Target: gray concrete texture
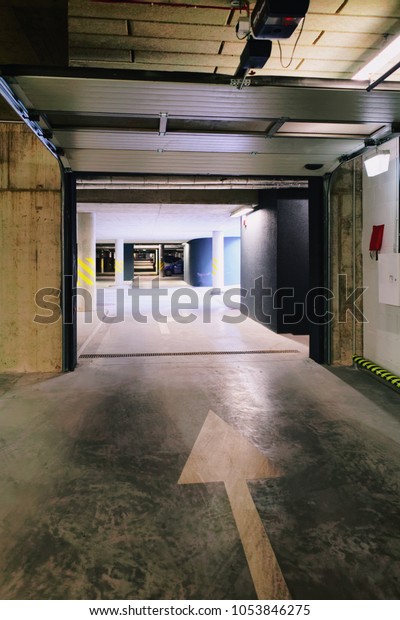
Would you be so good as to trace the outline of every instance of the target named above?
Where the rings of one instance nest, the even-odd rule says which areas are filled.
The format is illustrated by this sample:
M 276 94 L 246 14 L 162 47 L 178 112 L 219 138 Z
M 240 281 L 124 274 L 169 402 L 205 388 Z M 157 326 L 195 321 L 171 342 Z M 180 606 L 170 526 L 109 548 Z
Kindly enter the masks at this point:
M 57 294 L 61 287 L 61 175 L 57 159 L 43 146 L 26 126 L 19 123 L 0 123 L 0 271 L 1 275 L 0 282 L 0 371 L 28 372 L 61 370 L 61 321 L 44 327 L 33 320 L 37 312 L 34 295 L 42 288 L 54 289 L 53 301 L 58 301 Z
M 259 354 L 249 355 L 83 359 L 74 373 L 56 376 L 28 375 L 3 377 L 0 405 L 1 466 L 0 591 L 1 598 L 56 599 L 255 599 L 255 591 L 223 483 L 177 485 L 178 480 L 210 409 L 257 448 L 282 472 L 279 477 L 248 482 L 249 489 L 293 599 L 395 599 L 400 595 L 399 486 L 400 421 L 397 395 L 355 371 L 346 370 L 339 377 L 300 354 Z M 99 331 L 90 346 L 95 352 L 105 340 Z M 258 347 L 268 348 L 269 331 L 257 324 L 264 334 Z M 280 336 L 280 347 L 294 348 L 296 342 Z M 243 344 L 247 341 L 246 322 L 239 328 Z M 201 334 L 193 335 L 193 353 Z M 225 349 L 230 351 L 229 336 L 225 334 Z
M 363 285 L 362 257 L 362 160 L 359 158 L 341 165 L 333 175 L 330 196 L 330 252 L 329 261 L 331 289 L 334 295 L 332 302 L 331 311 L 336 315 L 330 326 L 331 334 L 331 363 L 335 365 L 352 365 L 352 354 L 363 354 L 363 323 L 352 318 L 351 313 L 347 312 L 347 320 L 338 320 L 337 316 L 345 314 L 345 301 L 354 289 Z M 357 306 L 362 314 L 363 308 L 362 297 L 357 300 Z

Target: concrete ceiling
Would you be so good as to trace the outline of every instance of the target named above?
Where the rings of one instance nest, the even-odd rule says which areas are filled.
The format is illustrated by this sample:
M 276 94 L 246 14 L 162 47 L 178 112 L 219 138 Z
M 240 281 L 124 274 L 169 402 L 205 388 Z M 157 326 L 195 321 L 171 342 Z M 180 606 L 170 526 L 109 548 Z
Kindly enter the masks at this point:
M 229 0 L 169 1 L 158 4 L 152 0 L 134 0 L 118 3 L 102 0 L 69 0 L 69 54 L 71 66 L 170 71 L 200 72 L 233 75 L 239 63 L 239 58 L 245 43 L 237 38 L 235 29 L 239 16 L 246 16 L 245 10 L 232 9 Z M 400 32 L 400 3 L 396 0 L 311 0 L 301 36 L 290 64 L 293 50 L 299 31 L 282 43 L 282 63 L 278 44 L 274 41 L 272 54 L 265 68 L 256 70 L 256 75 L 298 77 L 348 79 L 394 35 Z M 400 80 L 400 71 L 390 79 Z M 250 11 L 255 7 L 252 1 Z
M 39 61 L 44 52 L 33 38 L 26 40 L 25 11 L 29 17 L 29 0 L 10 0 L 8 9 L 6 0 L 0 0 L 0 13 L 7 18 L 10 28 L 7 36 L 19 42 L 26 58 L 32 45 L 34 67 L 26 72 L 14 66 L 6 76 L 12 90 L 28 111 L 40 114 L 41 124 L 63 155 L 63 165 L 79 173 L 149 174 L 304 176 L 323 175 L 332 171 L 343 157 L 351 156 L 364 148 L 364 139 L 392 135 L 394 123 L 400 123 L 400 89 L 399 72 L 391 77 L 391 81 L 371 93 L 348 79 L 387 41 L 400 31 L 400 2 L 395 0 L 312 0 L 302 30 L 299 26 L 290 39 L 282 41 L 283 63 L 278 58 L 278 41 L 273 43 L 274 53 L 264 69 L 256 71 L 249 84 L 241 89 L 230 81 L 238 66 L 244 42 L 237 39 L 235 26 L 246 11 L 232 8 L 229 0 L 209 0 L 203 5 L 195 0 L 164 0 L 159 2 L 148 0 L 34 0 L 32 5 L 42 18 L 40 28 L 42 35 L 51 30 L 49 40 L 54 47 L 54 18 L 62 12 L 69 37 L 69 67 L 44 70 Z M 60 34 L 60 50 L 54 58 L 63 58 L 64 38 Z M 13 45 L 5 56 L 9 63 L 14 53 L 20 58 Z M 295 59 L 288 69 L 283 66 L 293 51 Z M 319 164 L 319 168 L 307 170 L 307 164 Z
M 86 203 L 78 205 L 78 212 L 96 212 L 96 239 L 100 242 L 106 242 L 121 238 L 128 242 L 184 242 L 194 238 L 210 237 L 214 230 L 223 231 L 225 236 L 240 236 L 240 218 L 233 218 L 229 215 L 234 209 L 236 205 L 206 204 L 117 204 Z
M 171 185 L 156 189 L 140 187 L 141 182 L 137 179 L 133 190 L 127 179 L 111 179 L 105 183 L 92 182 L 90 190 L 90 182 L 78 183 L 78 212 L 91 212 L 96 214 L 96 237 L 98 241 L 112 241 L 121 237 L 127 242 L 184 242 L 194 238 L 209 237 L 214 230 L 221 231 L 227 236 L 240 236 L 240 218 L 230 217 L 231 213 L 240 206 L 255 206 L 258 201 L 258 191 L 250 186 L 243 189 L 186 189 L 180 185 L 180 190 Z M 109 187 L 101 190 L 96 186 Z
M 68 0 L 0 0 L 0 64 L 14 64 L 38 66 L 68 66 Z
M 368 93 L 365 84 L 356 84 L 349 79 L 359 68 L 400 31 L 400 0 L 311 0 L 303 30 L 298 29 L 290 39 L 282 42 L 282 60 L 277 42 L 264 69 L 257 70 L 242 89 L 232 82 L 245 41 L 237 40 L 235 26 L 243 12 L 232 8 L 229 0 L 207 0 L 203 4 L 194 0 L 148 0 L 0 0 L 0 34 L 5 44 L 0 50 L 0 63 L 15 66 L 3 68 L 3 74 L 16 99 L 25 106 L 25 115 L 36 119 L 60 155 L 64 166 L 83 176 L 89 174 L 162 175 L 216 175 L 223 179 L 246 176 L 270 178 L 323 176 L 336 168 L 343 157 L 350 157 L 364 149 L 364 138 L 383 139 L 397 134 L 400 121 L 400 71 L 392 75 L 387 83 Z M 216 228 L 232 234 L 237 222 L 228 217 L 233 205 L 213 200 L 144 202 L 122 200 L 116 195 L 112 205 L 100 195 L 94 203 L 84 199 L 79 209 L 93 208 L 97 213 L 99 239 L 110 240 L 120 236 L 146 241 L 178 241 L 209 234 Z M 307 170 L 306 164 L 321 164 L 317 170 Z
M 184 0 L 124 0 L 117 2 L 109 0 L 0 0 L 0 64 L 12 64 L 61 67 L 71 66 L 170 72 L 210 73 L 234 75 L 244 43 L 237 38 L 235 28 L 239 17 L 246 14 L 245 10 L 232 9 L 230 0 Z M 256 75 L 295 77 L 347 79 L 390 38 L 400 32 L 400 3 L 396 0 L 311 0 L 303 30 L 289 65 L 298 31 L 288 40 L 282 42 L 282 63 L 278 43 L 274 43 L 271 57 L 265 68 L 256 71 Z M 400 80 L 400 72 L 396 73 L 390 80 Z M 251 11 L 255 5 L 252 1 L 249 6 Z

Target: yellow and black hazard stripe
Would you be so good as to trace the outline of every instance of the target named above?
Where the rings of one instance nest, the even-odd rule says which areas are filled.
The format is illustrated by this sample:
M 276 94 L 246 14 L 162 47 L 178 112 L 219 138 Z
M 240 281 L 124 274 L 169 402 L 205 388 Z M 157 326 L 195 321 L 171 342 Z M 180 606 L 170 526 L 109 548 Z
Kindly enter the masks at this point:
M 353 355 L 353 361 L 358 365 L 364 369 L 372 373 L 381 379 L 389 383 L 391 386 L 400 390 L 400 377 L 374 363 L 373 362 L 358 355 Z

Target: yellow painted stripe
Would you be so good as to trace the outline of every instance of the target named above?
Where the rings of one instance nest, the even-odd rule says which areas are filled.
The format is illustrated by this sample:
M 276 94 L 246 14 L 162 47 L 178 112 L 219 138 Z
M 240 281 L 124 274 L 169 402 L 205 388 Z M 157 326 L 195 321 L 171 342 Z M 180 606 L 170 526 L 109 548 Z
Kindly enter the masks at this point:
M 92 276 L 94 277 L 95 275 L 94 270 L 89 267 L 85 264 L 85 262 L 78 258 L 78 262 L 79 266 Z M 86 260 L 88 260 L 87 258 Z
M 79 278 L 85 282 L 89 285 L 93 285 L 93 281 L 92 281 L 84 274 L 79 270 L 78 271 Z
M 88 258 L 87 256 L 86 261 L 93 265 L 95 265 L 95 262 L 93 258 L 89 257 Z
M 362 357 L 357 355 L 353 355 L 353 361 L 362 367 L 367 369 L 374 374 L 395 386 L 395 387 L 400 388 L 400 377 L 385 369 Z

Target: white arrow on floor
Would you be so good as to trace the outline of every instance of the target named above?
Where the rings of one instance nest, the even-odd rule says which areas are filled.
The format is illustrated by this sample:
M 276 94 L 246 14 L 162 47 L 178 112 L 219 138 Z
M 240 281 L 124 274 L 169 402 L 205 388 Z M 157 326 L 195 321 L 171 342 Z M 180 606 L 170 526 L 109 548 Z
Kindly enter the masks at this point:
M 270 600 L 288 600 L 290 596 L 287 586 L 247 485 L 246 481 L 280 476 L 279 472 L 261 452 L 213 412 L 210 410 L 194 445 L 177 484 L 224 482 L 227 493 L 258 598 Z

